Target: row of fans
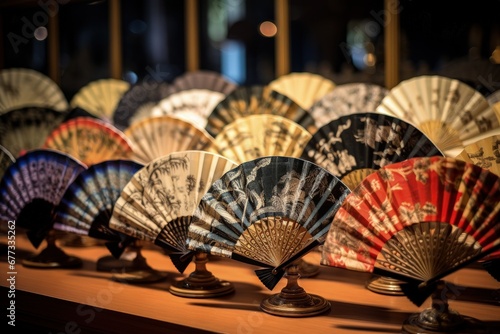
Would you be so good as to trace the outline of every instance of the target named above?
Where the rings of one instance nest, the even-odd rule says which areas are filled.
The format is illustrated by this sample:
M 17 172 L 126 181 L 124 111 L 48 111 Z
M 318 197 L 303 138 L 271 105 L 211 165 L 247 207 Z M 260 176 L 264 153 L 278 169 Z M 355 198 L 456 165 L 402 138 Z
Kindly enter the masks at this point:
M 161 81 L 145 80 L 132 86 L 124 81 L 113 79 L 102 79 L 86 84 L 68 103 L 57 85 L 41 74 L 32 70 L 15 68 L 0 71 L 0 110 L 2 114 L 15 109 L 38 106 L 61 112 L 71 110 L 69 117 L 83 113 L 97 117 L 113 125 L 122 131 L 138 121 L 155 116 L 173 115 L 191 123 L 214 137 L 218 135 L 224 127 L 242 117 L 258 114 L 270 114 L 282 116 L 295 122 L 313 135 L 320 127 L 341 116 L 354 113 L 372 111 L 397 117 L 415 126 L 434 142 L 445 155 L 454 157 L 467 145 L 488 135 L 499 134 L 500 104 L 498 92 L 486 97 L 463 82 L 442 76 L 420 76 L 406 80 L 390 90 L 374 84 L 354 83 L 339 85 L 319 75 L 305 72 L 283 75 L 266 85 L 238 86 L 216 72 L 204 71 L 188 72 L 178 77 L 170 84 Z

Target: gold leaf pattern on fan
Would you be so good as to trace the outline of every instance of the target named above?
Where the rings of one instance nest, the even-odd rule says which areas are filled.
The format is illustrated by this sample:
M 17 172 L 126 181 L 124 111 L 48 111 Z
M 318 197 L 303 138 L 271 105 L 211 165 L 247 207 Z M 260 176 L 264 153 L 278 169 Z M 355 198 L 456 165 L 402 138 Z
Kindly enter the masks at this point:
M 18 109 L 26 107 L 32 107 L 49 108 L 59 112 L 63 112 L 67 110 L 69 106 L 67 100 L 59 86 L 51 79 L 40 72 L 26 68 L 9 68 L 0 71 L 0 114 L 14 109 Z
M 305 145 L 311 139 L 311 134 L 305 129 L 298 124 L 284 117 L 275 115 L 265 114 L 260 115 L 253 115 L 238 119 L 232 123 L 227 125 L 223 129 L 215 138 L 215 144 L 220 153 L 230 159 L 238 162 L 242 162 L 268 155 L 299 157 Z

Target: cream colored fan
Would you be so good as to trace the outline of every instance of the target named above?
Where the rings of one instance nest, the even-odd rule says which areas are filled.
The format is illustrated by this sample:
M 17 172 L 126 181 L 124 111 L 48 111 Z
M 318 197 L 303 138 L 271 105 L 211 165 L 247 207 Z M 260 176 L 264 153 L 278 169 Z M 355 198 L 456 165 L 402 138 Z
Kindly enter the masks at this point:
M 464 149 L 456 158 L 463 161 L 467 162 L 472 163 L 490 171 L 500 176 L 500 135 L 493 135 L 479 140 L 472 144 L 467 145 Z
M 0 114 L 10 110 L 31 106 L 50 108 L 60 112 L 68 110 L 68 102 L 59 86 L 51 79 L 45 75 L 37 71 L 26 68 L 11 68 L 9 69 L 4 69 L 0 71 Z
M 315 102 L 335 88 L 336 84 L 332 81 L 320 75 L 307 72 L 293 72 L 279 77 L 269 83 L 268 86 L 272 89 L 290 98 L 298 104 L 304 109 L 308 110 Z
M 0 181 L 5 171 L 15 160 L 14 156 L 4 147 L 0 144 Z
M 266 156 L 278 156 L 299 157 L 308 141 L 310 140 L 312 135 L 305 129 L 298 124 L 282 116 L 266 114 L 260 115 L 253 115 L 240 118 L 224 127 L 220 133 L 215 138 L 215 142 L 218 149 L 221 154 L 230 159 L 241 163 L 261 157 Z
M 481 93 L 460 81 L 441 76 L 427 76 L 423 75 L 403 81 L 390 90 L 389 94 L 383 99 L 376 111 L 396 116 L 414 125 L 427 135 L 440 149 L 447 156 L 454 157 L 467 145 L 486 135 L 500 133 L 500 118 L 490 106 L 485 98 Z
M 108 122 L 111 122 L 115 110 L 121 98 L 130 87 L 129 83 L 123 80 L 109 78 L 93 81 L 82 87 L 73 97 L 70 102 L 71 108 L 79 107 L 104 120 Z
M 178 91 L 196 89 L 208 90 L 223 93 L 221 94 L 227 95 L 233 91 L 238 85 L 219 73 L 214 71 L 200 70 L 196 71 L 188 71 L 174 79 L 172 86 Z
M 226 96 L 222 93 L 205 89 L 191 89 L 189 90 L 185 90 L 174 93 L 161 100 L 155 107 L 150 110 L 150 116 L 172 115 L 189 122 L 198 127 L 203 128 L 206 126 L 208 117 L 212 111 Z
M 155 159 L 168 154 L 179 151 L 192 150 L 208 151 L 216 153 L 217 149 L 213 137 L 204 130 L 196 127 L 192 124 L 181 119 L 167 115 L 157 117 L 147 118 L 133 124 L 124 131 L 125 136 L 129 139 L 133 152 L 133 158 L 145 164 Z

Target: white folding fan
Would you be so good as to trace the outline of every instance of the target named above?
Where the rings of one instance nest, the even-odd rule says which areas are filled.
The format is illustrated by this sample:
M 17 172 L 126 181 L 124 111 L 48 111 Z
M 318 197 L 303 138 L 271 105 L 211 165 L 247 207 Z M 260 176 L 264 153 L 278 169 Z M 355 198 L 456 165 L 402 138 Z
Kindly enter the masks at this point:
M 253 115 L 240 118 L 225 126 L 215 138 L 215 144 L 219 152 L 226 157 L 239 163 L 251 160 L 260 157 L 273 155 L 278 156 L 282 156 L 299 157 L 306 144 L 311 139 L 311 134 L 305 129 L 298 124 L 282 116 L 267 114 Z
M 271 156 L 244 162 L 215 181 L 203 197 L 189 226 L 187 243 L 189 248 L 210 254 L 229 258 L 263 268 L 255 271 L 258 277 L 267 288 L 272 290 L 286 272 L 289 285 L 281 293 L 261 301 L 261 308 L 271 314 L 296 317 L 319 314 L 330 308 L 330 304 L 319 296 L 306 294 L 298 285 L 297 261 L 308 252 L 323 242 L 332 219 L 346 195 L 351 191 L 334 176 L 315 164 L 298 158 Z M 299 293 L 303 298 L 297 298 Z
M 70 101 L 70 105 L 72 108 L 79 107 L 106 121 L 110 123 L 112 122 L 113 114 L 120 100 L 128 89 L 130 88 L 130 84 L 124 80 L 108 78 L 106 79 L 99 79 L 86 84 L 74 95 Z
M 331 91 L 316 101 L 309 109 L 309 111 L 314 119 L 318 128 L 328 123 L 341 116 L 362 112 L 374 112 L 385 96 L 388 94 L 389 90 L 377 84 L 363 83 L 359 83 L 350 83 L 338 85 Z
M 201 198 L 213 182 L 229 170 L 235 167 L 235 163 L 220 155 L 201 151 L 179 151 L 156 159 L 147 164 L 135 174 L 123 190 L 115 205 L 109 227 L 137 239 L 157 245 L 167 250 L 169 256 L 179 272 L 183 273 L 196 253 L 186 248 L 187 231 L 195 210 Z M 226 294 L 233 291 L 232 285 L 227 282 L 220 281 L 203 268 L 201 260 L 194 275 L 171 285 L 170 290 L 173 294 L 188 297 L 211 297 Z
M 389 94 L 383 99 L 376 111 L 382 113 L 396 116 L 414 125 L 427 135 L 440 149 L 446 156 L 455 157 L 467 145 L 479 139 L 486 134 L 500 134 L 500 117 L 488 103 L 485 97 L 478 91 L 458 80 L 436 75 L 423 75 L 403 81 L 390 90 Z
M 28 107 L 35 107 L 49 108 L 58 111 L 63 112 L 67 110 L 69 106 L 67 100 L 59 86 L 51 79 L 38 71 L 26 68 L 8 68 L 0 71 L 0 114 L 10 110 Z
M 198 128 L 191 123 L 175 117 L 167 115 L 148 118 L 133 124 L 124 131 L 125 136 L 129 139 L 133 152 L 132 157 L 137 160 L 145 164 L 150 162 L 155 159 L 168 154 L 179 151 L 194 150 L 207 151 L 215 153 L 218 151 L 213 137 L 208 134 L 203 128 Z
M 444 277 L 471 263 L 477 261 L 500 248 L 500 177 L 481 167 L 454 158 L 434 156 L 412 158 L 386 166 L 366 177 L 358 187 L 347 197 L 335 216 L 323 247 L 321 263 L 323 265 L 376 274 L 401 280 L 401 290 L 415 305 L 420 306 L 432 293 L 433 299 L 432 307 L 410 317 L 404 326 L 419 326 L 422 331 L 430 328 L 439 332 L 450 332 L 471 325 L 468 318 L 462 317 L 448 308 L 446 297 L 442 290 Z

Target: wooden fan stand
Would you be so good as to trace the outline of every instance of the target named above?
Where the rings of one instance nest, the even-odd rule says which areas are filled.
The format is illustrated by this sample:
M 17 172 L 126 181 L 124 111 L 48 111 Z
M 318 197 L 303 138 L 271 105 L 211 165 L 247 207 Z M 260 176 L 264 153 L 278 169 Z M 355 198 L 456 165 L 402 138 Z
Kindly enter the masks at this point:
M 330 303 L 322 297 L 315 295 L 306 293 L 304 289 L 298 285 L 298 280 L 300 276 L 298 262 L 286 268 L 285 278 L 287 279 L 287 285 L 283 288 L 279 294 L 275 294 L 270 297 L 263 300 L 260 305 L 261 310 L 267 313 L 274 315 L 288 317 L 305 317 L 317 315 L 327 312 L 331 309 Z
M 115 271 L 112 276 L 112 280 L 119 282 L 135 284 L 155 283 L 166 279 L 167 274 L 156 270 L 149 266 L 146 259 L 142 254 L 141 250 L 143 245 L 139 240 L 135 240 L 129 247 L 137 254 L 130 264 L 120 269 Z
M 412 314 L 404 323 L 402 327 L 402 333 L 407 334 L 439 334 L 443 333 L 478 334 L 482 334 L 491 333 L 479 320 L 466 316 L 461 315 L 457 312 L 449 309 L 448 300 L 446 293 L 446 286 L 444 281 L 439 281 L 436 289 L 432 295 L 432 307 L 424 310 L 420 313 Z
M 172 283 L 169 289 L 170 293 L 177 296 L 191 298 L 210 298 L 223 296 L 235 292 L 232 283 L 226 281 L 222 281 L 217 278 L 210 272 L 206 268 L 206 264 L 208 261 L 208 254 L 203 252 L 197 252 L 194 257 L 195 267 L 195 271 L 193 272 L 186 278 Z
M 390 277 L 383 276 L 373 275 L 371 279 L 367 282 L 366 288 L 371 291 L 377 293 L 387 295 L 399 296 L 403 296 L 404 294 L 400 287 L 401 281 Z
M 56 243 L 56 235 L 54 230 L 50 230 L 45 239 L 47 243 L 46 247 L 39 253 L 35 255 L 28 258 L 22 260 L 23 266 L 33 268 L 79 268 L 83 266 L 83 262 L 80 258 L 66 254 Z

